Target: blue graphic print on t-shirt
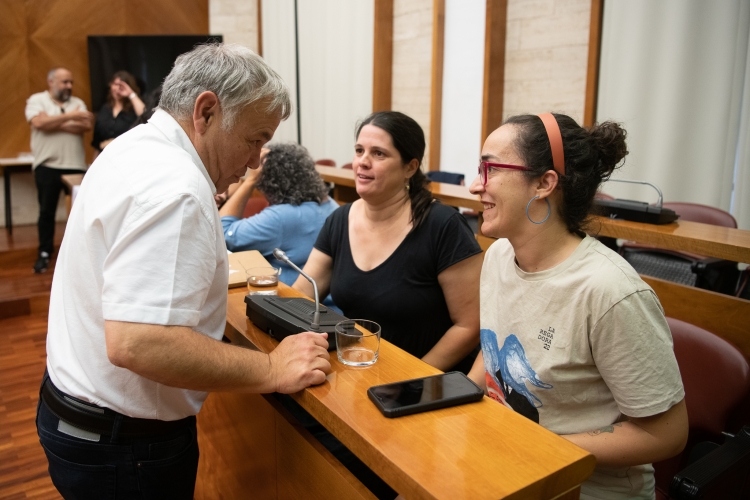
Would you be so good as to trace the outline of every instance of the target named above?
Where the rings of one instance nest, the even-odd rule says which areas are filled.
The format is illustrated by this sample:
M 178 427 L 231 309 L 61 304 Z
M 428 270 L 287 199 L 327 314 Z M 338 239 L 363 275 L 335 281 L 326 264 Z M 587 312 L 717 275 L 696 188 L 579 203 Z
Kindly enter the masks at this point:
M 538 408 L 543 407 L 540 399 L 530 391 L 526 385 L 527 381 L 537 387 L 550 390 L 553 386 L 540 380 L 531 365 L 526 355 L 523 345 L 515 334 L 511 334 L 506 337 L 502 348 L 498 347 L 497 335 L 491 329 L 480 329 L 480 335 L 486 375 L 487 387 L 489 396 L 538 423 L 539 419 Z

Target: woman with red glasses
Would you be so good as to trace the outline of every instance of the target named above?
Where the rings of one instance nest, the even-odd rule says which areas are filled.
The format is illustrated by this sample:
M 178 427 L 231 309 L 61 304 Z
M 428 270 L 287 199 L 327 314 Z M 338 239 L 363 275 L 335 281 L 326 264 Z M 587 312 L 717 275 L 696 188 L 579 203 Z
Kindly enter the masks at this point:
M 624 259 L 584 232 L 599 184 L 608 178 L 627 153 L 624 129 L 609 121 L 585 130 L 567 115 L 549 114 L 513 116 L 486 139 L 478 172 L 470 190 L 484 202 L 482 233 L 499 238 L 486 252 L 480 282 L 480 332 L 482 349 L 469 376 L 485 388 L 489 396 L 594 454 L 598 467 L 582 488 L 581 498 L 654 498 L 653 463 L 680 453 L 687 439 L 687 420 L 682 383 L 672 346 L 672 338 L 657 296 Z

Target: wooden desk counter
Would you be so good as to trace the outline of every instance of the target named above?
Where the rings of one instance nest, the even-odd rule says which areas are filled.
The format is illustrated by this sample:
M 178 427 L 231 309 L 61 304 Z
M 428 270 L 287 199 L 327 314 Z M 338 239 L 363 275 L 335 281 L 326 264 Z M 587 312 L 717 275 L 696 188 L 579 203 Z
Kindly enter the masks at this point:
M 374 385 L 439 373 L 436 369 L 385 341 L 381 341 L 379 361 L 373 366 L 363 369 L 345 367 L 332 355 L 332 372 L 325 383 L 293 395 L 297 401 L 383 479 L 410 500 L 429 499 L 471 500 L 509 498 L 578 498 L 579 486 L 595 468 L 595 458 L 583 450 L 486 397 L 481 402 L 393 419 L 382 416 L 366 395 L 367 388 Z M 227 319 L 227 334 L 234 343 L 248 342 L 261 351 L 268 352 L 278 345 L 276 341 L 255 327 L 245 316 L 244 288 L 229 291 Z M 280 284 L 280 296 L 298 296 L 297 292 Z
M 615 220 L 604 217 L 596 217 L 592 225 L 592 230 L 596 233 L 600 225 L 598 235 L 611 237 L 651 244 L 663 248 L 678 250 L 739 262 L 750 263 L 750 231 L 735 229 L 688 221 L 677 221 L 669 224 L 657 225 L 621 220 Z

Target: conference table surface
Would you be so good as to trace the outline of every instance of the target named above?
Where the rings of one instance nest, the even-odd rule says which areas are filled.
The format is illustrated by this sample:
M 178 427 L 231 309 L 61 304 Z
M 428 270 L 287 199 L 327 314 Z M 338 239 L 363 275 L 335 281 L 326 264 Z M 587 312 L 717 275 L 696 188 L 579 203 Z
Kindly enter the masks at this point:
M 378 361 L 368 369 L 347 367 L 339 362 L 334 351 L 331 357 L 332 371 L 323 384 L 309 388 L 291 396 L 372 469 L 409 500 L 424 499 L 469 500 L 511 498 L 577 498 L 578 486 L 594 471 L 595 459 L 592 455 L 500 404 L 486 397 L 480 402 L 392 419 L 384 417 L 367 397 L 366 391 L 370 386 L 436 374 L 440 371 L 382 339 Z M 245 288 L 229 290 L 227 318 L 229 339 L 235 342 L 250 342 L 251 347 L 269 353 L 279 343 L 255 327 L 246 317 Z M 293 297 L 302 295 L 285 285 L 279 284 L 279 296 Z M 241 334 L 245 339 L 231 338 Z

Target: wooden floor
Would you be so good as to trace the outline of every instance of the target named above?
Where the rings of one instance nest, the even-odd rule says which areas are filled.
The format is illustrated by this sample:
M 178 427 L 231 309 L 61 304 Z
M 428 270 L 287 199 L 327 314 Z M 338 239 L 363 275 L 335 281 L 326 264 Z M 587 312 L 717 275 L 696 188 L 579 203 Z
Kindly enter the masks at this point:
M 39 386 L 45 368 L 46 354 L 45 348 L 47 325 L 47 316 L 44 298 L 48 299 L 52 278 L 52 267 L 46 274 L 34 275 L 32 269 L 36 256 L 36 226 L 16 226 L 11 238 L 4 229 L 0 229 L 0 304 L 4 303 L 7 309 L 17 308 L 22 299 L 36 299 L 38 312 L 16 310 L 12 316 L 0 320 L 0 500 L 41 499 L 61 499 L 47 474 L 47 461 L 38 439 L 35 424 L 35 418 Z M 56 230 L 56 244 L 61 240 L 65 225 L 59 224 Z

